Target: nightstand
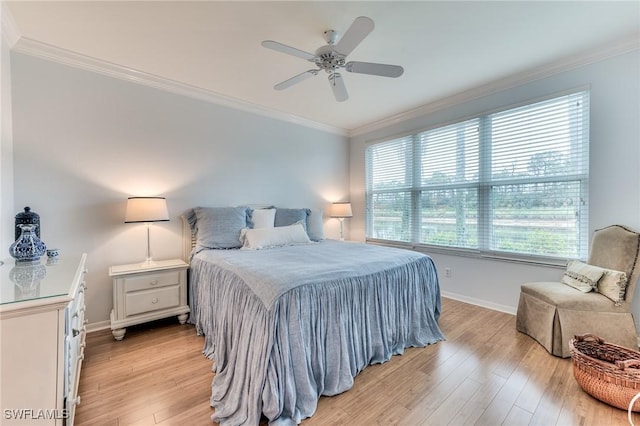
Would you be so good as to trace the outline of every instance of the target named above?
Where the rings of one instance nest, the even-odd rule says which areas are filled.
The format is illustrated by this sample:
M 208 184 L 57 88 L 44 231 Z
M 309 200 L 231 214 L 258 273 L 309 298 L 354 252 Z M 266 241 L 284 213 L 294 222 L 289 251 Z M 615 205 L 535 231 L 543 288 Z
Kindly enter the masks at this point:
M 133 325 L 176 315 L 181 325 L 186 322 L 190 309 L 187 303 L 187 274 L 188 264 L 180 259 L 145 262 L 135 264 L 111 266 L 108 273 L 113 279 L 113 309 L 111 313 L 111 329 L 115 340 L 122 340 L 126 332 L 126 327 Z

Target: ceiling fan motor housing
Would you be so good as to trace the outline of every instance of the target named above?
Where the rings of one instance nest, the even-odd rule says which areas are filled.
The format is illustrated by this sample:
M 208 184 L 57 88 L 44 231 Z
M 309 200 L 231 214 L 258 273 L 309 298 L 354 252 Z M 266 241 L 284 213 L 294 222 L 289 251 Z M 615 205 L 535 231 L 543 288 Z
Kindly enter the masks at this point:
M 332 72 L 341 67 L 345 67 L 345 56 L 340 53 L 336 51 L 332 45 L 327 45 L 321 47 L 317 49 L 315 54 L 316 56 L 313 61 L 318 67 L 328 72 Z

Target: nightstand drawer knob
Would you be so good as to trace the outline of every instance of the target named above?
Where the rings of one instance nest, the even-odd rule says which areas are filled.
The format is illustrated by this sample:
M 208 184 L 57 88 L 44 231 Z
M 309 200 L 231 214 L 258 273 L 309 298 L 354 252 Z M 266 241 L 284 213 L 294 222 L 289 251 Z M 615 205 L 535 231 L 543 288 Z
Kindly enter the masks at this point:
M 158 281 L 154 279 L 155 280 L 150 281 L 150 285 L 154 286 L 158 284 Z
M 153 305 L 154 304 L 158 303 L 158 298 L 153 298 L 152 301 Z

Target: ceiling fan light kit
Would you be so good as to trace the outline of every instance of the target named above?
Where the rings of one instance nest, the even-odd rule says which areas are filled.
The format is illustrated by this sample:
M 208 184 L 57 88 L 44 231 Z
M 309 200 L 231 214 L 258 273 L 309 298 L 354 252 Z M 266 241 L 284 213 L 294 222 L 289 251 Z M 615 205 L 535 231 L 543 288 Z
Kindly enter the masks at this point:
M 346 58 L 364 39 L 374 28 L 374 23 L 370 18 L 362 16 L 356 19 L 342 37 L 338 40 L 339 36 L 337 32 L 333 30 L 324 31 L 324 38 L 328 44 L 317 49 L 314 54 L 271 40 L 262 41 L 262 46 L 283 53 L 298 57 L 314 63 L 318 68 L 306 71 L 275 85 L 274 90 L 283 90 L 316 75 L 322 70 L 329 74 L 328 79 L 336 101 L 342 102 L 348 99 L 348 93 L 342 77 L 338 70 L 343 69 L 351 73 L 367 74 L 371 75 L 396 78 L 402 75 L 404 71 L 401 66 L 376 63 L 351 61 L 346 63 Z

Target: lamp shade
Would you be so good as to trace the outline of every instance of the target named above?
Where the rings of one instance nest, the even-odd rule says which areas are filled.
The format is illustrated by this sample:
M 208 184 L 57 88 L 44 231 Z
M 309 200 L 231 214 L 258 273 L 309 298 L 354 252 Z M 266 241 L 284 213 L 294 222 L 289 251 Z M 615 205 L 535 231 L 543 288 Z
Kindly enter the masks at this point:
M 129 197 L 127 203 L 125 219 L 125 223 L 148 222 L 169 221 L 168 211 L 165 197 Z
M 330 216 L 334 218 L 349 218 L 353 216 L 352 212 L 351 203 L 349 202 L 338 202 L 332 204 L 332 210 Z

